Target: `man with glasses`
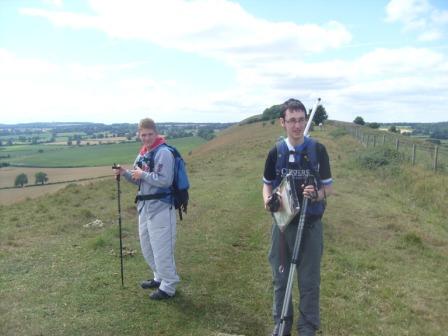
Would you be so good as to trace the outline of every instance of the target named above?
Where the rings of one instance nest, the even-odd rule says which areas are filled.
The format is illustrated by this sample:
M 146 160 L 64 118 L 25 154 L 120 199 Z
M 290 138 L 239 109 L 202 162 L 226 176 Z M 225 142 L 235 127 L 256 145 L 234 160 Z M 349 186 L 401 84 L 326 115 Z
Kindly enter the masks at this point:
M 304 196 L 309 199 L 302 236 L 301 246 L 297 263 L 298 283 L 300 295 L 298 330 L 300 336 L 313 336 L 320 327 L 319 297 L 320 287 L 320 265 L 323 248 L 323 233 L 321 220 L 325 207 L 325 200 L 332 192 L 332 180 L 328 155 L 324 146 L 312 139 L 304 136 L 307 121 L 306 116 L 306 108 L 299 100 L 289 99 L 282 106 L 279 120 L 286 133 L 287 137 L 271 149 L 266 160 L 263 181 L 263 198 L 266 210 L 272 211 L 270 203 L 273 191 L 280 183 L 287 173 L 293 175 L 299 198 L 301 204 Z M 282 233 L 275 223 L 272 227 L 272 240 L 269 258 L 273 274 L 274 297 L 273 308 L 274 327 L 273 336 L 291 335 L 293 317 L 292 299 L 285 318 L 285 330 L 284 335 L 279 335 L 280 320 L 294 245 L 298 227 L 299 215 L 297 215 Z M 309 176 L 313 177 L 314 183 L 309 182 Z

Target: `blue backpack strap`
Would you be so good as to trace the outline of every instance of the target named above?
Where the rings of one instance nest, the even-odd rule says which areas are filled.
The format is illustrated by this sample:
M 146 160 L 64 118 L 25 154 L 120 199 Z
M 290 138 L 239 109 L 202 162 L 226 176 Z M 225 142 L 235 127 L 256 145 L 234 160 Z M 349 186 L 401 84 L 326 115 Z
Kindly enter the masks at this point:
M 273 184 L 273 188 L 277 187 L 280 183 L 283 176 L 282 175 L 282 169 L 287 168 L 287 164 L 289 159 L 289 150 L 287 145 L 285 141 L 281 140 L 276 142 L 276 153 L 277 157 L 276 158 L 275 173 L 276 177 L 274 182 Z
M 310 138 L 305 138 L 305 145 L 306 155 L 308 155 L 309 163 L 309 168 L 311 172 L 315 178 L 318 189 L 319 188 L 321 187 L 321 182 L 319 172 L 319 163 L 317 155 L 317 143 L 314 139 Z
M 306 144 L 306 153 L 308 156 L 309 164 L 309 168 L 314 178 L 317 188 L 321 188 L 322 184 L 319 173 L 319 165 L 317 151 L 317 143 L 314 139 L 310 138 L 305 138 Z M 325 201 L 320 201 L 318 202 L 311 202 L 308 206 L 307 211 L 307 215 L 314 216 L 322 216 L 325 210 Z

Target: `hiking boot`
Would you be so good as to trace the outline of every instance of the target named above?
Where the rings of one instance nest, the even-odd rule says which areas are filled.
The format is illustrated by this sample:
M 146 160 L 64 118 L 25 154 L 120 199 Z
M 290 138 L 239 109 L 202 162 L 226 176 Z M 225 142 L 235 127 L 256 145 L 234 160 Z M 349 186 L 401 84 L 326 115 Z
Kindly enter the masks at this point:
M 303 330 L 299 330 L 299 336 L 314 336 L 316 335 L 316 331 L 313 329 L 301 329 Z
M 168 299 L 173 297 L 175 295 L 170 295 L 162 290 L 160 289 L 158 289 L 150 295 L 150 299 L 155 300 L 163 300 Z
M 153 279 L 149 280 L 146 280 L 142 282 L 141 283 L 141 287 L 144 289 L 152 289 L 159 288 L 160 284 L 160 282 Z

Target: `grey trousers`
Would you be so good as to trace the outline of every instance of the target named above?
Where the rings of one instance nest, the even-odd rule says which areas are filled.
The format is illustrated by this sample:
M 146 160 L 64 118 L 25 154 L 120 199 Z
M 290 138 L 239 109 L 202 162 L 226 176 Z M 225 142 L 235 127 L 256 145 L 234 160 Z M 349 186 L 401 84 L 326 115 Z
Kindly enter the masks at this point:
M 174 295 L 177 283 L 179 282 L 179 277 L 176 272 L 174 256 L 176 237 L 176 215 L 174 207 L 167 205 L 155 214 L 150 214 L 146 212 L 146 207 L 141 210 L 139 217 L 139 235 L 141 248 L 144 258 L 153 272 L 155 280 L 161 282 L 160 289 L 170 295 Z
M 306 221 L 302 234 L 302 238 L 298 264 L 296 269 L 298 277 L 298 284 L 300 296 L 298 327 L 299 332 L 302 331 L 301 335 L 307 332 L 313 335 L 315 330 L 319 329 L 320 325 L 320 309 L 319 304 L 320 282 L 320 266 L 323 249 L 323 231 L 321 219 L 317 219 L 310 222 Z M 273 316 L 275 325 L 274 334 L 278 331 L 291 262 L 298 225 L 295 223 L 288 225 L 284 233 L 283 243 L 281 243 L 280 231 L 277 225 L 273 224 L 272 231 L 272 243 L 269 255 L 269 261 L 272 267 L 274 292 L 273 309 Z M 286 321 L 285 330 L 286 334 L 291 332 L 293 320 L 293 305 L 291 299 L 286 316 Z M 282 273 L 279 268 L 283 264 L 284 268 Z

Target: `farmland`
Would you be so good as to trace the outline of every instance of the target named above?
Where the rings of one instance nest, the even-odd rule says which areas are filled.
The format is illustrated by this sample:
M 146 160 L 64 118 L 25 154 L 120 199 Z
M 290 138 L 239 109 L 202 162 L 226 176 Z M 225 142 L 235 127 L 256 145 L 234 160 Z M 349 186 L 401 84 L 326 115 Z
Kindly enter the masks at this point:
M 64 188 L 68 183 L 84 181 L 111 175 L 111 167 L 112 163 L 118 163 L 125 167 L 129 166 L 133 161 L 141 145 L 136 142 L 125 142 L 127 143 L 107 144 L 92 146 L 68 146 L 46 145 L 22 145 L 3 147 L 2 155 L 9 155 L 5 160 L 17 166 L 4 167 L 0 169 L 0 204 L 9 204 L 38 196 Z M 187 155 L 206 140 L 199 137 L 172 139 L 169 143 L 177 147 L 183 156 Z M 15 177 L 22 173 L 26 174 L 29 181 L 27 187 L 9 189 L 14 186 Z M 47 174 L 49 180 L 47 185 L 34 185 L 34 175 L 38 172 L 43 172 Z
M 81 167 L 104 166 L 119 163 L 128 164 L 132 163 L 141 145 L 137 142 L 124 142 L 124 143 L 93 145 L 73 146 L 51 145 L 22 145 L 5 147 L 0 153 L 2 157 L 1 161 L 8 162 L 12 165 L 17 166 L 48 167 Z M 206 141 L 203 138 L 196 137 L 181 138 L 170 140 L 169 143 L 177 147 L 183 155 L 187 155 L 189 151 Z

